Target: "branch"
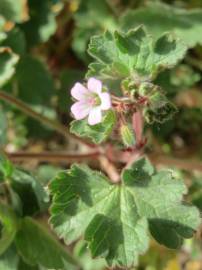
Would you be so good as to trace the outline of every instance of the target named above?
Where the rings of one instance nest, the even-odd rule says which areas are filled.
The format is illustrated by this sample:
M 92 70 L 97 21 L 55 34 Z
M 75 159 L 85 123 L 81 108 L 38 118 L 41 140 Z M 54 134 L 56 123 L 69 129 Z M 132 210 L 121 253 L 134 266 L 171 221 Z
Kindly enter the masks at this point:
M 100 155 L 99 158 L 100 164 L 102 168 L 106 173 L 109 177 L 110 181 L 113 183 L 119 183 L 121 180 L 120 175 L 116 168 L 108 159 L 108 158 L 103 155 Z
M 47 152 L 35 153 L 23 151 L 18 152 L 5 152 L 9 159 L 16 162 L 27 160 L 33 160 L 35 159 L 39 161 L 50 162 L 70 162 L 75 160 L 79 161 L 91 159 L 99 159 L 101 166 L 107 173 L 113 182 L 119 182 L 119 174 L 117 170 L 114 166 L 112 162 L 107 159 L 104 154 L 99 151 L 95 151 L 82 154 L 69 153 L 57 152 Z M 147 154 L 146 156 L 150 159 L 153 164 L 157 166 L 162 165 L 167 167 L 171 166 L 175 167 L 179 169 L 190 170 L 190 171 L 194 170 L 202 172 L 202 161 L 195 160 L 189 159 L 182 159 L 174 158 L 169 156 L 156 154 Z
M 11 160 L 15 162 L 23 161 L 28 160 L 34 160 L 46 162 L 60 162 L 64 161 L 68 162 L 75 161 L 75 160 L 80 161 L 90 159 L 97 159 L 99 155 L 100 157 L 100 152 L 91 152 L 83 154 L 68 153 L 56 152 L 47 152 L 35 153 L 23 151 L 18 151 L 20 152 L 7 152 L 5 153 L 8 157 Z
M 35 160 L 43 162 L 66 162 L 70 163 L 73 161 L 92 160 L 98 160 L 98 158 L 101 165 L 101 166 L 105 172 L 106 172 L 110 179 L 112 183 L 116 183 L 120 181 L 120 176 L 114 165 L 100 152 L 99 151 L 91 152 L 83 154 L 68 153 L 56 152 L 45 152 L 37 153 L 22 151 L 18 151 L 20 152 L 5 152 L 5 153 L 10 160 L 14 162 L 18 162 L 30 160 Z
M 30 108 L 27 104 L 20 100 L 16 98 L 11 95 L 4 92 L 5 91 L 0 91 L 0 99 L 3 100 L 8 103 L 11 104 L 29 116 L 39 121 L 50 128 L 55 130 L 62 135 L 68 139 L 70 138 L 78 142 L 86 145 L 90 147 L 94 147 L 95 146 L 91 144 L 86 142 L 80 138 L 70 133 L 69 133 L 68 129 L 56 121 L 46 117 Z

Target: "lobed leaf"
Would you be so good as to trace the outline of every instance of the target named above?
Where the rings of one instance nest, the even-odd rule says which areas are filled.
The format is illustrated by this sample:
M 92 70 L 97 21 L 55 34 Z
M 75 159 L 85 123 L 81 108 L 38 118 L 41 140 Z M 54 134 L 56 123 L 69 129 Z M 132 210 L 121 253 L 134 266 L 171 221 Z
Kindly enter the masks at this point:
M 91 139 L 94 143 L 98 144 L 102 142 L 107 139 L 108 135 L 109 136 L 113 129 L 116 122 L 116 116 L 114 111 L 110 110 L 111 111 L 106 112 L 105 116 L 103 117 L 103 121 L 100 123 L 92 126 L 87 123 L 87 119 L 83 120 L 76 120 L 72 121 L 70 131 L 76 135 L 80 136 L 81 137 L 86 137 Z
M 149 78 L 152 79 L 162 70 L 173 67 L 178 61 L 182 59 L 187 49 L 183 42 L 180 41 L 170 34 L 165 34 L 154 41 L 152 39 L 150 35 L 148 35 L 143 26 L 137 28 L 132 30 L 125 34 L 117 32 L 113 34 L 109 32 L 99 36 L 92 37 L 89 46 L 88 52 L 96 61 L 89 66 L 89 71 L 86 77 L 95 76 L 109 83 L 113 81 L 122 80 L 128 76 L 132 81 L 137 77 Z
M 172 32 L 174 33 L 185 42 L 188 47 L 193 47 L 197 44 L 202 44 L 202 38 L 199 34 L 202 30 L 202 19 L 201 21 L 202 13 L 202 9 L 192 9 L 188 10 L 168 5 L 164 3 L 156 2 L 149 2 L 146 7 L 142 7 L 138 9 L 128 11 L 120 20 L 121 28 L 125 31 L 127 31 L 142 24 L 144 24 L 152 35 L 156 38 L 160 37 L 164 32 Z
M 182 197 L 186 192 L 186 188 L 182 181 L 176 178 L 172 171 L 164 171 L 156 172 L 148 160 L 143 158 L 134 163 L 130 168 L 124 170 L 122 174 L 122 183 L 119 185 L 114 185 L 109 183 L 107 178 L 101 173 L 93 171 L 86 166 L 74 165 L 68 171 L 59 173 L 50 185 L 50 189 L 53 196 L 53 201 L 51 209 L 51 217 L 50 221 L 57 234 L 68 244 L 76 240 L 84 234 L 85 238 L 88 242 L 93 257 L 100 256 L 105 257 L 109 265 L 117 265 L 126 267 L 130 267 L 137 264 L 138 256 L 146 251 L 148 247 L 149 237 L 149 232 L 160 243 L 170 248 L 178 248 L 182 243 L 183 238 L 188 238 L 192 236 L 200 222 L 199 213 L 197 209 L 182 202 Z

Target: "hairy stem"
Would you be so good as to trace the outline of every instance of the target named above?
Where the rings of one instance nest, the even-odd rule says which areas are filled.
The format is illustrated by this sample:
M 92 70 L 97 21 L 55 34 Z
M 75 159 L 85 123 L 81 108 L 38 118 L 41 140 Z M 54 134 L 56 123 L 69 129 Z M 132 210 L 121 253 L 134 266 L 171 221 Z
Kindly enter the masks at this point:
M 80 161 L 88 159 L 96 159 L 101 154 L 98 152 L 91 152 L 83 154 L 68 153 L 56 152 L 43 152 L 37 153 L 22 151 L 18 151 L 20 152 L 16 152 L 10 153 L 12 152 L 7 152 L 5 153 L 8 157 L 11 160 L 15 162 L 18 161 L 16 162 L 27 160 L 32 160 L 36 159 L 37 161 L 56 162 L 66 161 L 67 162 L 76 161 Z
M 102 153 L 98 151 L 90 152 L 83 154 L 68 153 L 56 152 L 46 152 L 36 153 L 20 151 L 21 152 L 8 152 L 4 153 L 13 161 L 16 162 L 23 161 L 29 159 L 36 159 L 40 161 L 57 162 L 69 162 L 77 160 L 79 161 L 86 160 L 94 158 L 95 159 L 99 159 L 101 166 L 106 172 L 112 180 L 114 182 L 120 182 L 120 176 L 117 170 L 114 166 L 113 163 L 108 160 Z M 175 158 L 165 155 L 161 155 L 152 153 L 154 154 L 147 154 L 146 156 L 150 159 L 153 164 L 158 166 L 160 165 L 168 167 L 171 166 L 181 169 L 192 171 L 194 170 L 202 172 L 202 162 L 197 160 L 191 159 L 181 159 Z M 136 156 L 133 158 L 136 159 Z
M 94 147 L 95 146 L 86 142 L 80 138 L 70 133 L 69 132 L 67 128 L 62 125 L 58 122 L 54 120 L 50 119 L 39 113 L 35 111 L 28 105 L 22 101 L 16 98 L 11 95 L 4 92 L 5 91 L 0 91 L 0 99 L 14 106 L 23 112 L 27 115 L 37 120 L 45 125 L 50 128 L 53 129 L 68 139 L 70 138 L 78 142 L 86 145 L 90 147 Z
M 119 172 L 118 172 L 116 168 L 108 159 L 108 158 L 103 155 L 100 155 L 99 158 L 100 164 L 102 168 L 106 173 L 109 177 L 110 181 L 113 183 L 117 183 L 121 181 Z

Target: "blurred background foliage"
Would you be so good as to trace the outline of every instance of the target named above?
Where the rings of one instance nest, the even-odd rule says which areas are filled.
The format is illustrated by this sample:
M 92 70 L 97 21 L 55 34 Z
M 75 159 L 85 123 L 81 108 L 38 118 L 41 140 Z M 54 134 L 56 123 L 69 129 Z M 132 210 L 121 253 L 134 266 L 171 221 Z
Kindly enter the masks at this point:
M 167 95 L 178 107 L 178 112 L 173 119 L 163 124 L 148 125 L 145 129 L 148 139 L 147 152 L 176 159 L 189 160 L 195 159 L 202 163 L 202 10 L 202 0 L 170 0 L 164 1 L 126 0 L 0 0 L 0 86 L 2 93 L 7 93 L 29 105 L 33 110 L 53 120 L 57 120 L 67 128 L 71 119 L 69 107 L 72 101 L 69 92 L 75 81 L 81 81 L 84 77 L 87 67 L 91 60 L 86 51 L 90 37 L 108 30 L 112 31 L 116 29 L 125 31 L 142 24 L 146 26 L 150 34 L 157 37 L 164 32 L 170 32 L 182 39 L 189 49 L 182 62 L 175 68 L 160 74 L 156 81 L 164 90 Z M 56 160 L 51 164 L 34 160 L 14 160 L 25 169 L 11 169 L 2 158 L 0 168 L 0 196 L 3 201 L 9 196 L 9 205 L 22 216 L 36 217 L 41 222 L 47 225 L 49 199 L 47 188 L 49 181 L 59 170 L 68 166 L 64 160 L 62 164 Z M 76 150 L 73 142 L 64 140 L 63 136 L 30 117 L 14 106 L 0 100 L 0 147 L 3 152 L 10 152 L 24 150 L 35 152 L 50 150 L 54 151 L 65 150 Z M 200 233 L 192 240 L 187 240 L 178 252 L 167 250 L 152 242 L 149 252 L 140 259 L 138 270 L 176 270 L 180 269 L 193 270 L 202 269 L 202 245 Z M 202 210 L 202 165 L 198 165 L 197 170 L 186 168 L 186 164 L 169 163 L 170 159 L 163 165 L 169 167 L 180 167 L 177 172 L 185 178 L 189 191 L 187 198 Z M 5 270 L 48 269 L 43 262 L 31 263 L 23 258 L 22 253 L 16 252 L 16 246 L 12 245 L 0 256 L 0 269 Z M 99 259 L 92 260 L 84 242 L 80 241 L 70 248 L 82 270 L 107 269 L 103 260 Z M 6 181 L 10 181 L 9 190 L 5 189 Z M 78 269 L 68 265 L 66 269 Z M 31 176 L 26 170 L 31 171 Z

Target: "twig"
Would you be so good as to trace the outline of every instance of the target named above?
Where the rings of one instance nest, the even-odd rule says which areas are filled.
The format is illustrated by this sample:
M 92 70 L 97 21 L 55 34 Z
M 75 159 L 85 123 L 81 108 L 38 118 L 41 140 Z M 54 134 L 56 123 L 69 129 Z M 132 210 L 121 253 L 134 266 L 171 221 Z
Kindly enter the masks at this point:
M 120 180 L 120 175 L 119 173 L 113 164 L 113 163 L 110 162 L 107 157 L 103 156 L 105 155 L 100 155 L 99 158 L 100 164 L 102 168 L 107 174 L 109 176 L 110 180 L 112 183 L 116 183 L 120 182 L 121 178 Z
M 30 152 L 20 151 L 21 152 L 17 152 L 11 153 L 7 152 L 5 153 L 8 157 L 8 158 L 14 162 L 18 162 L 28 160 L 34 160 L 41 161 L 46 162 L 44 161 L 51 162 L 66 162 L 71 163 L 71 161 L 76 161 L 99 159 L 101 166 L 103 169 L 108 175 L 109 176 L 112 183 L 116 183 L 120 181 L 120 176 L 113 164 L 107 159 L 104 155 L 97 151 L 95 152 L 91 152 L 84 154 L 67 153 L 55 152 L 48 152 L 34 153 Z
M 76 161 L 74 160 L 80 161 L 88 159 L 93 159 L 98 158 L 98 157 L 100 154 L 100 152 L 91 152 L 83 154 L 68 153 L 56 152 L 43 152 L 37 153 L 22 151 L 18 152 L 7 152 L 5 153 L 8 157 L 11 160 L 15 162 L 23 161 L 28 160 L 34 160 L 46 162 L 54 162 L 69 161 L 67 162 Z
M 125 167 L 123 168 L 128 168 L 136 161 L 142 156 L 143 156 L 143 149 L 139 149 L 135 151 L 131 156 L 127 162 Z
M 120 178 L 119 174 L 117 170 L 111 162 L 99 151 L 90 152 L 83 154 L 68 153 L 58 152 L 47 152 L 35 153 L 23 151 L 17 152 L 8 152 L 4 153 L 8 156 L 8 158 L 15 162 L 23 161 L 28 159 L 31 160 L 35 159 L 39 161 L 56 162 L 61 162 L 66 161 L 70 162 L 75 160 L 79 161 L 91 159 L 99 159 L 102 168 L 103 168 L 114 183 L 119 182 Z M 177 168 L 191 171 L 194 170 L 202 172 L 202 161 L 195 160 L 189 159 L 182 159 L 174 158 L 169 156 L 156 154 L 147 154 L 147 156 L 151 161 L 155 165 L 172 166 Z M 134 159 L 138 158 L 135 155 Z
M 68 139 L 70 138 L 78 142 L 86 145 L 90 147 L 94 147 L 95 146 L 91 144 L 74 135 L 70 133 L 69 132 L 67 128 L 62 125 L 58 122 L 54 120 L 50 119 L 39 113 L 30 108 L 27 104 L 20 100 L 16 98 L 11 95 L 4 92 L 5 91 L 0 91 L 0 99 L 3 100 L 8 103 L 11 104 L 26 114 L 35 119 L 39 121 L 45 125 L 55 130 L 62 135 Z

